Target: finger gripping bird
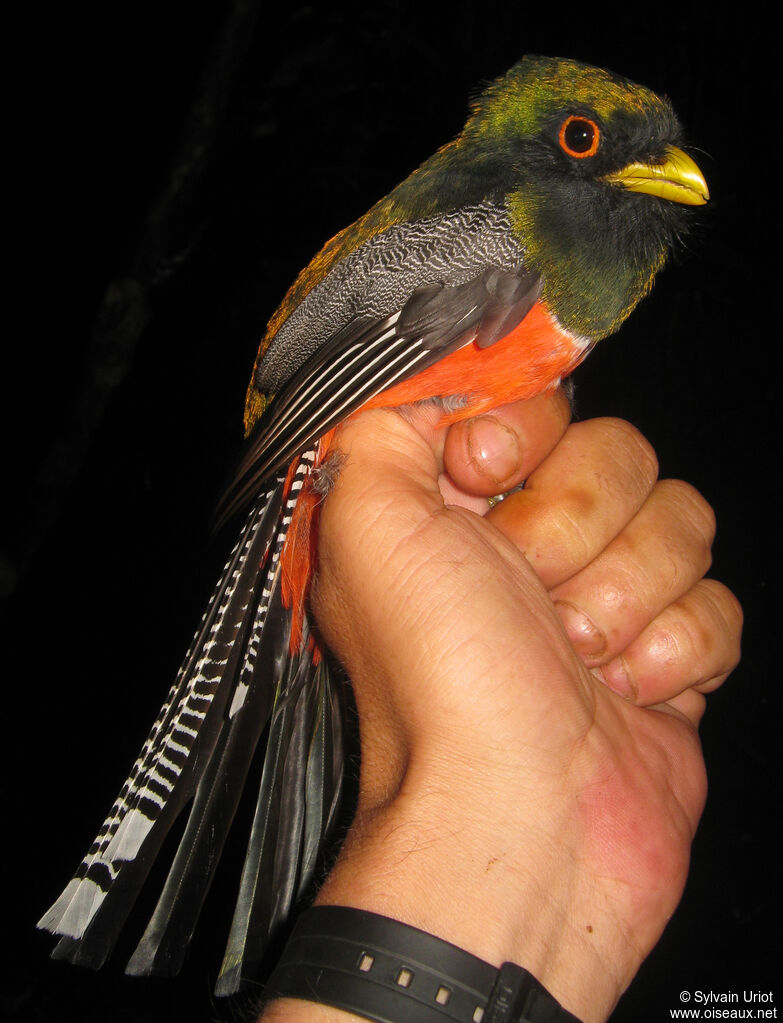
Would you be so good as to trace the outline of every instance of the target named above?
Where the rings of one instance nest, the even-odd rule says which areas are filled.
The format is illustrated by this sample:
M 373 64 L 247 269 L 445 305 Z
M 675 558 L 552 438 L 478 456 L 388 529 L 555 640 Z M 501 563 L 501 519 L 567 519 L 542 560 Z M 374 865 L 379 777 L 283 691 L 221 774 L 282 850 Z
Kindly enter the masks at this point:
M 131 974 L 174 973 L 180 968 L 258 747 L 262 764 L 256 808 L 217 992 L 230 995 L 259 964 L 269 940 L 306 892 L 337 809 L 342 775 L 342 696 L 308 618 L 307 593 L 316 554 L 319 470 L 328 459 L 336 426 L 361 410 L 440 399 L 446 423 L 555 388 L 601 338 L 614 332 L 646 293 L 686 225 L 688 209 L 708 201 L 707 185 L 696 165 L 681 148 L 681 129 L 669 104 L 650 91 L 610 72 L 562 59 L 525 57 L 477 99 L 464 129 L 356 222 L 330 240 L 298 277 L 268 324 L 247 392 L 245 453 L 221 508 L 224 519 L 244 511 L 244 524 L 176 681 L 114 805 L 73 879 L 38 925 L 61 936 L 53 956 L 97 968 L 108 955 L 170 826 L 189 801 L 188 820 L 155 911 L 127 969 Z

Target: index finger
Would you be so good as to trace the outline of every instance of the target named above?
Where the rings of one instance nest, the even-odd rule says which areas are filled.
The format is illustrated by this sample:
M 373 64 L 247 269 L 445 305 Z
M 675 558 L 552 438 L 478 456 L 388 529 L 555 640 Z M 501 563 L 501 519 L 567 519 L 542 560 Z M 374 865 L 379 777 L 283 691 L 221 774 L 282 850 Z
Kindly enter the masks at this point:
M 651 446 L 635 428 L 622 420 L 605 418 L 585 421 L 572 425 L 556 448 L 528 478 L 525 489 L 508 497 L 489 512 L 489 520 L 522 550 L 548 590 L 565 581 L 591 563 L 606 546 L 619 535 L 648 498 L 657 477 L 657 460 Z

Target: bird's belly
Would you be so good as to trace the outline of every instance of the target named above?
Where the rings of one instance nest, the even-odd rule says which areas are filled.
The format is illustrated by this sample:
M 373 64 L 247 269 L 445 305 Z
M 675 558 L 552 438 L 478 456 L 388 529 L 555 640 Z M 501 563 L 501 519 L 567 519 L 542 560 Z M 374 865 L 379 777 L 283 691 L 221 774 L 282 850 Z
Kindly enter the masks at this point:
M 513 401 L 527 399 L 553 388 L 580 363 L 590 349 L 590 342 L 563 329 L 543 304 L 538 302 L 513 332 L 487 348 L 480 348 L 472 341 L 414 377 L 388 389 L 369 401 L 356 413 L 373 408 L 392 408 L 435 397 L 459 396 L 463 399 L 456 408 L 444 413 L 443 424 L 449 424 Z M 321 498 L 314 491 L 310 479 L 300 494 L 281 558 L 284 598 L 286 605 L 294 608 L 294 627 L 291 639 L 292 650 L 297 648 L 301 632 L 299 627 L 311 576 L 315 566 L 317 542 L 316 538 L 318 510 Z M 319 441 L 313 469 L 317 470 L 329 452 L 335 430 Z
M 537 302 L 518 326 L 501 340 L 486 348 L 480 348 L 472 341 L 415 376 L 388 389 L 368 401 L 361 410 L 396 407 L 435 397 L 461 396 L 463 400 L 456 408 L 445 414 L 444 423 L 452 423 L 514 401 L 527 399 L 557 386 L 585 357 L 591 346 L 590 340 L 571 333 L 562 328 L 543 302 Z

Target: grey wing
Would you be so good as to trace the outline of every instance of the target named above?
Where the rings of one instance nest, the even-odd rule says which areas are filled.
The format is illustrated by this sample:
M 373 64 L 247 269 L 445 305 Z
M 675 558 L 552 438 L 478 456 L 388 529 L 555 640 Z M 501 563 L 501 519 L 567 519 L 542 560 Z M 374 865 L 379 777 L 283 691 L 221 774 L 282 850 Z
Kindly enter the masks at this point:
M 255 377 L 258 389 L 275 395 L 270 408 L 251 437 L 218 513 L 222 521 L 241 508 L 269 475 L 283 469 L 300 452 L 380 392 L 419 373 L 470 340 L 485 348 L 507 334 L 522 320 L 539 296 L 540 279 L 525 267 L 504 208 L 487 203 L 440 217 L 396 226 L 367 242 L 341 263 L 308 296 L 274 338 Z

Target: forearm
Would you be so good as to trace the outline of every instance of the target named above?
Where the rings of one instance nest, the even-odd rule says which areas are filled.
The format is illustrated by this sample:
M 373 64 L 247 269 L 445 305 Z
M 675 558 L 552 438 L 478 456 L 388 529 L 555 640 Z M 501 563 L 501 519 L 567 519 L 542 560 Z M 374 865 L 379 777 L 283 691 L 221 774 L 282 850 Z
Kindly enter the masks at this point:
M 360 813 L 339 859 L 317 900 L 321 904 L 347 905 L 386 915 L 432 933 L 499 967 L 504 961 L 516 962 L 530 971 L 563 1006 L 587 1023 L 605 1020 L 642 960 L 619 927 L 611 927 L 604 907 L 596 913 L 575 845 L 573 822 L 562 820 L 559 841 L 553 841 L 550 821 L 545 841 L 524 820 L 536 820 L 536 809 L 516 804 L 509 785 L 508 803 L 500 785 L 490 789 L 477 778 L 475 788 L 442 789 L 428 770 L 426 785 L 418 786 L 408 775 L 399 794 L 387 805 Z M 264 1022 L 340 1023 L 357 1017 L 324 1006 L 285 1000 L 271 1004 L 262 1018 Z M 487 825 L 484 820 L 505 821 L 507 826 Z

